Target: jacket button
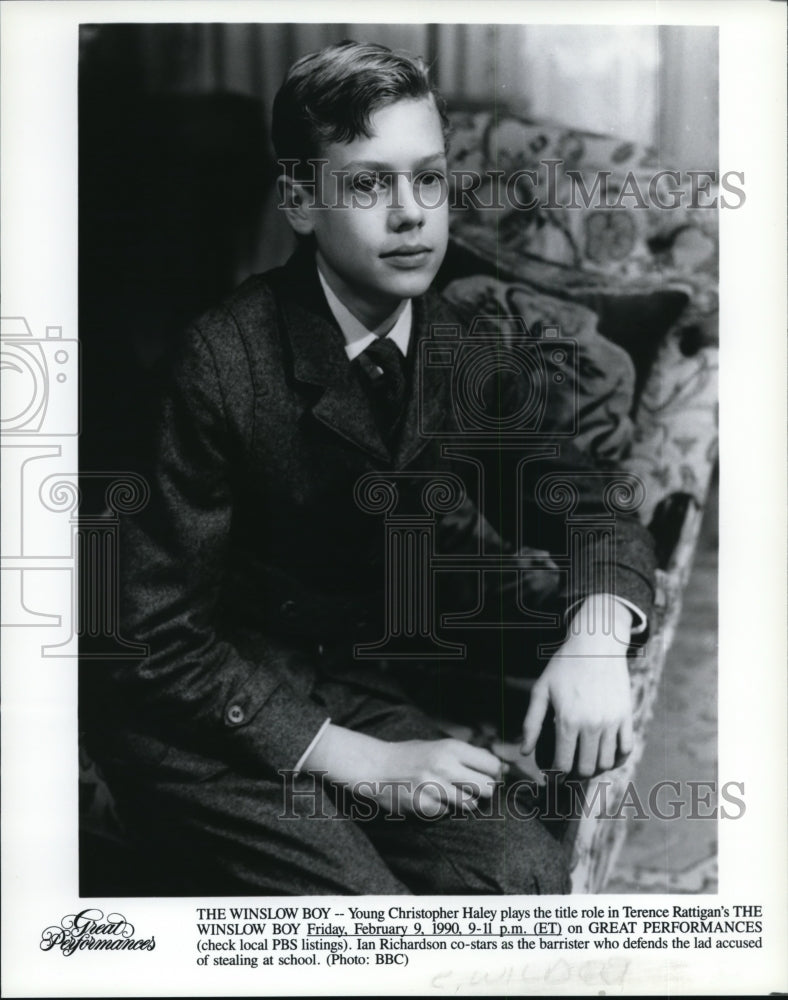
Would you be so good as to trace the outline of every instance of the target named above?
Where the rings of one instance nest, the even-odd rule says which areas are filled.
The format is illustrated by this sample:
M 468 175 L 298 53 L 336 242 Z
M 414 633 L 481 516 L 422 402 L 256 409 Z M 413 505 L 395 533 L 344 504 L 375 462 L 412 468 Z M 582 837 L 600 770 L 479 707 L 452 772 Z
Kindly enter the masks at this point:
M 290 600 L 286 600 L 280 607 L 280 612 L 284 617 L 289 618 L 295 617 L 296 611 L 296 605 L 294 601 Z
M 243 722 L 245 717 L 243 709 L 238 705 L 231 705 L 227 711 L 227 718 L 230 723 L 237 725 Z

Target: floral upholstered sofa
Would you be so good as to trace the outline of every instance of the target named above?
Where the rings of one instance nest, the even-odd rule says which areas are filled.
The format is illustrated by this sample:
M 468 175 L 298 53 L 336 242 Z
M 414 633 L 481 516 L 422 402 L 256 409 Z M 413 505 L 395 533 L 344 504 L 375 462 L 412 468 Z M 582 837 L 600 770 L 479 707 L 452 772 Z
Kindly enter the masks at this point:
M 712 180 L 666 172 L 656 149 L 496 111 L 454 113 L 450 160 L 453 185 L 450 250 L 441 280 L 443 294 L 470 318 L 481 315 L 519 316 L 531 332 L 551 323 L 577 343 L 579 370 L 575 388 L 579 418 L 577 444 L 639 478 L 644 488 L 638 515 L 653 533 L 659 561 L 656 607 L 646 646 L 631 661 L 636 741 L 635 749 L 622 766 L 588 782 L 585 801 L 594 802 L 595 787 L 604 781 L 608 812 L 615 811 L 636 771 L 643 749 L 665 658 L 675 632 L 717 452 L 717 377 L 718 241 Z M 601 892 L 612 871 L 626 831 L 625 823 L 601 823 L 592 812 L 570 823 L 573 892 Z M 497 752 L 517 758 L 513 748 L 498 745 Z

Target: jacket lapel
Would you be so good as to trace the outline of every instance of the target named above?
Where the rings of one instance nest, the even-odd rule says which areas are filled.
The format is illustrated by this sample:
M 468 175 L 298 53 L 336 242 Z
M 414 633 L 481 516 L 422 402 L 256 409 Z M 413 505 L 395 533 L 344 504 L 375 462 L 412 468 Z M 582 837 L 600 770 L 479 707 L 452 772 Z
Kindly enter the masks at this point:
M 374 416 L 363 388 L 345 353 L 343 337 L 326 302 L 311 253 L 299 249 L 282 271 L 281 316 L 292 354 L 294 377 L 301 382 L 325 389 L 311 406 L 311 414 L 326 427 L 380 462 L 391 463 L 391 456 L 380 435 Z
M 310 407 L 314 418 L 379 462 L 401 468 L 411 463 L 432 440 L 445 420 L 450 408 L 450 381 L 446 369 L 425 363 L 425 351 L 430 335 L 430 323 L 437 301 L 434 295 L 413 299 L 413 321 L 409 351 L 413 353 L 411 386 L 396 455 L 392 456 L 381 436 L 367 396 L 345 353 L 343 337 L 325 299 L 312 254 L 300 248 L 282 270 L 281 311 L 283 326 L 291 348 L 294 375 L 297 381 L 325 389 Z
M 444 426 L 450 410 L 450 389 L 451 381 L 446 368 L 428 363 L 425 353 L 431 341 L 430 321 L 435 311 L 429 305 L 435 303 L 435 297 L 423 296 L 413 300 L 413 323 L 409 350 L 414 352 L 412 368 L 412 382 L 396 457 L 396 465 L 401 468 L 412 462 L 428 444 L 432 442 Z

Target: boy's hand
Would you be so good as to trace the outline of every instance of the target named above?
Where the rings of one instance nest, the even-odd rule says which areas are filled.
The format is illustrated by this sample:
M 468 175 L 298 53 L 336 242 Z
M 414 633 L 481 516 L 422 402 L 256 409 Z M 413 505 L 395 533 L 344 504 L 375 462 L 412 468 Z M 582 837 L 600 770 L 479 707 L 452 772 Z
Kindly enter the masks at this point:
M 389 744 L 387 767 L 402 782 L 399 803 L 404 811 L 434 816 L 446 811 L 472 806 L 481 799 L 489 799 L 503 774 L 503 763 L 491 752 L 456 739 L 443 739 L 434 741 L 415 740 Z M 384 790 L 382 797 L 377 795 L 377 800 L 389 810 L 393 811 L 390 794 Z
M 476 802 L 490 797 L 506 766 L 491 752 L 456 739 L 424 740 L 389 742 L 330 724 L 303 766 L 308 770 L 325 772 L 329 779 L 343 784 L 354 794 L 377 802 L 388 815 L 413 814 L 433 818 L 447 811 L 470 807 Z
M 573 623 L 569 637 L 552 658 L 533 688 L 530 703 L 524 722 L 522 752 L 527 755 L 535 748 L 549 705 L 555 713 L 556 741 L 553 768 L 567 773 L 573 770 L 583 778 L 612 768 L 632 750 L 632 712 L 630 683 L 626 656 L 631 626 L 631 614 L 623 605 L 616 603 L 613 611 L 609 595 L 598 595 L 585 601 Z M 608 624 L 615 615 L 615 629 L 601 629 L 603 605 Z

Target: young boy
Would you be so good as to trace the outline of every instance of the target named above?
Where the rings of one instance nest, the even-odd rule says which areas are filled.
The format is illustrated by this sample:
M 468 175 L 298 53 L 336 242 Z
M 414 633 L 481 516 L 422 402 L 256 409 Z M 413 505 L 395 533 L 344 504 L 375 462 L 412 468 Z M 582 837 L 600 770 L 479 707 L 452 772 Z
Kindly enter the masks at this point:
M 495 528 L 479 517 L 481 478 L 441 448 L 441 434 L 422 434 L 425 422 L 457 440 L 449 372 L 426 364 L 418 348 L 436 324 L 457 324 L 457 319 L 429 287 L 444 257 L 448 235 L 446 119 L 421 63 L 378 46 L 346 42 L 298 60 L 276 97 L 272 133 L 282 168 L 283 209 L 301 245 L 286 266 L 248 280 L 222 306 L 200 319 L 185 337 L 164 403 L 151 500 L 145 511 L 124 523 L 121 548 L 124 635 L 147 644 L 151 654 L 137 663 L 103 670 L 104 699 L 95 744 L 127 827 L 174 874 L 176 891 L 201 894 L 434 893 L 556 893 L 568 891 L 567 863 L 559 843 L 538 819 L 479 815 L 503 777 L 504 766 L 491 751 L 446 737 L 438 722 L 441 704 L 418 705 L 418 672 L 354 655 L 354 648 L 382 635 L 386 562 L 382 521 L 361 508 L 356 487 L 370 473 L 392 474 L 403 496 L 420 496 L 428 477 L 453 472 L 467 480 L 466 525 L 497 539 Z M 647 536 L 634 523 L 619 518 L 612 593 L 568 593 L 570 634 L 536 681 L 523 727 L 523 752 L 533 750 L 549 707 L 556 717 L 555 767 L 591 775 L 632 747 L 626 650 L 634 622 L 649 612 L 652 562 Z M 540 542 L 560 536 L 561 522 L 535 507 L 534 484 L 544 473 L 589 470 L 586 460 L 550 447 L 524 465 L 524 522 Z M 588 476 L 581 501 L 589 512 L 603 510 Z M 366 803 L 369 820 L 342 814 L 349 802 Z M 614 631 L 593 626 L 603 613 L 615 622 Z

